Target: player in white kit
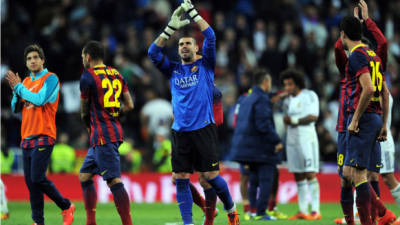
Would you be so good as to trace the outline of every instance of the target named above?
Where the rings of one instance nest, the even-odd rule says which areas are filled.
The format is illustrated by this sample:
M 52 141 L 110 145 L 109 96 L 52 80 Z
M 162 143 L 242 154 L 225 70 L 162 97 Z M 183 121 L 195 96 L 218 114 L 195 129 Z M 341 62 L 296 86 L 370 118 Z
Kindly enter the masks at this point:
M 381 146 L 381 158 L 383 167 L 379 170 L 384 182 L 390 190 L 394 199 L 395 199 L 398 206 L 400 207 L 400 185 L 398 181 L 394 176 L 395 158 L 395 147 L 393 137 L 390 130 L 391 124 L 391 118 L 393 103 L 393 97 L 389 94 L 389 110 L 387 122 L 387 129 L 388 127 L 387 136 L 387 140 L 383 142 L 380 142 Z M 400 224 L 400 217 L 393 223 L 396 224 Z
M 315 174 L 319 171 L 319 148 L 317 134 L 315 124 L 319 115 L 319 99 L 315 92 L 311 90 L 305 89 L 305 84 L 304 77 L 301 73 L 290 69 L 285 71 L 281 75 L 281 80 L 284 84 L 285 90 L 290 96 L 286 98 L 284 104 L 288 108 L 284 118 L 284 122 L 287 126 L 286 145 L 286 149 L 289 171 L 293 173 L 297 184 L 299 211 L 296 215 L 288 218 L 290 219 L 321 220 L 320 207 L 320 195 L 319 184 Z M 311 196 L 311 214 L 308 213 L 308 192 Z

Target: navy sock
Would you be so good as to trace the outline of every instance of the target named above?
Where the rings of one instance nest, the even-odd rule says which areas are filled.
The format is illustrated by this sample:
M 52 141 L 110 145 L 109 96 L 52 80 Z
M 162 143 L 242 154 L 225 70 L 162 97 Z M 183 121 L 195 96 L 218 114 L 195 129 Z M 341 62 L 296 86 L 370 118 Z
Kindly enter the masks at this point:
M 379 182 L 377 181 L 371 181 L 370 183 L 374 190 L 377 196 L 380 197 L 380 195 Z
M 189 224 L 193 224 L 192 215 L 192 209 L 193 201 L 189 183 L 191 181 L 188 179 L 176 179 L 176 193 L 177 202 L 178 202 L 181 215 L 184 225 Z
M 344 216 L 345 219 L 347 224 L 352 225 L 354 224 L 353 203 L 354 205 L 353 189 L 351 186 L 349 187 L 341 187 L 341 200 L 340 200 Z
M 218 176 L 212 179 L 208 180 L 208 181 L 216 191 L 217 194 L 220 200 L 223 202 L 225 210 L 231 210 L 234 206 L 227 184 L 224 179 L 220 176 L 218 174 Z

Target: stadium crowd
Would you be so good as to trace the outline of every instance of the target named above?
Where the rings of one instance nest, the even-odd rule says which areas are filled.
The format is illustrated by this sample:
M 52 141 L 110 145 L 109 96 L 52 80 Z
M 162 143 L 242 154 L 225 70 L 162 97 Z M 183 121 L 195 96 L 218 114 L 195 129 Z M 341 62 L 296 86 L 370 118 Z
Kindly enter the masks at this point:
M 58 1 L 46 0 L 42 1 L 2 0 L 1 19 L 2 26 L 1 77 L 1 124 L 2 132 L 1 141 L 2 157 L 9 155 L 9 150 L 19 146 L 20 138 L 20 116 L 12 113 L 10 108 L 11 92 L 3 78 L 8 68 L 18 72 L 25 78 L 26 69 L 22 55 L 24 47 L 34 42 L 40 44 L 45 50 L 46 61 L 45 66 L 58 75 L 62 83 L 60 104 L 56 122 L 58 127 L 59 140 L 75 149 L 84 149 L 88 147 L 88 135 L 80 120 L 79 109 L 79 81 L 82 70 L 81 48 L 90 39 L 100 40 L 107 48 L 106 64 L 115 66 L 127 80 L 129 88 L 133 90 L 135 109 L 121 119 L 128 145 L 120 154 L 124 155 L 122 162 L 130 170 L 157 170 L 165 160 L 170 151 L 168 146 L 169 128 L 173 118 L 168 81 L 153 65 L 147 56 L 147 49 L 155 38 L 159 35 L 174 9 L 180 2 L 176 0 L 114 0 L 79 1 L 67 0 Z M 204 0 L 194 2 L 203 18 L 211 24 L 217 36 L 217 66 L 215 72 L 215 82 L 223 95 L 224 125 L 219 128 L 219 135 L 221 158 L 229 161 L 229 152 L 233 130 L 232 121 L 235 103 L 239 96 L 248 90 L 251 84 L 251 72 L 260 66 L 268 69 L 272 77 L 274 92 L 283 88 L 279 80 L 279 73 L 290 66 L 307 74 L 307 86 L 318 94 L 320 102 L 320 116 L 317 127 L 321 157 L 321 161 L 336 162 L 336 133 L 335 129 L 338 108 L 339 82 L 339 73 L 335 65 L 333 48 L 339 34 L 338 24 L 343 16 L 352 14 L 354 5 L 350 1 L 340 0 L 323 1 L 319 0 L 283 0 L 279 1 L 245 0 L 221 1 Z M 385 76 L 394 99 L 392 130 L 396 145 L 397 158 L 400 153 L 400 0 L 381 1 L 371 0 L 368 2 L 371 17 L 383 31 L 389 43 L 387 70 Z M 170 58 L 179 59 L 176 50 L 178 35 L 174 35 L 166 48 L 166 52 Z M 278 105 L 275 109 L 275 117 L 278 131 L 283 129 L 281 110 Z M 198 30 L 190 34 L 198 38 L 198 43 L 202 43 L 201 36 Z M 195 30 L 191 27 L 183 30 Z

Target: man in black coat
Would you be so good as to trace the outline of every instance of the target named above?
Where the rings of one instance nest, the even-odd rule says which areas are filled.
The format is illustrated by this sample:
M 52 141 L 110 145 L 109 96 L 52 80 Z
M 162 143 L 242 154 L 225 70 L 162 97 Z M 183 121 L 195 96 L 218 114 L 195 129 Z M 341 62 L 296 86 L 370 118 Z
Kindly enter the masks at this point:
M 232 152 L 233 160 L 243 164 L 249 165 L 251 173 L 250 176 L 249 199 L 251 208 L 257 208 L 257 214 L 256 219 L 271 220 L 275 218 L 266 215 L 266 210 L 274 176 L 276 165 L 279 161 L 279 157 L 277 153 L 284 148 L 279 137 L 275 130 L 273 119 L 272 108 L 268 93 L 271 87 L 271 78 L 265 70 L 257 70 L 253 76 L 253 81 L 254 85 L 249 93 L 249 95 L 241 100 L 234 135 L 232 141 Z M 255 199 L 256 194 L 251 192 L 257 192 L 257 187 L 261 188 L 257 199 Z

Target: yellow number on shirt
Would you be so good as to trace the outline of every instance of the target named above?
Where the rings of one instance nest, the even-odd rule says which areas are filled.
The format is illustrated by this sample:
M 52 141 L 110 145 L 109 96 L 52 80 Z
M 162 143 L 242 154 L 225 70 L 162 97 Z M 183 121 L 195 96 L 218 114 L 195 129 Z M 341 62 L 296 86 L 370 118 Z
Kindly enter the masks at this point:
M 114 79 L 111 84 L 110 80 L 108 78 L 104 78 L 102 81 L 102 88 L 106 88 L 107 90 L 105 94 L 104 95 L 104 106 L 105 108 L 114 107 L 120 107 L 120 103 L 118 100 L 120 95 L 122 91 L 122 87 L 121 83 L 118 79 Z M 114 95 L 114 101 L 110 100 L 112 95 Z M 114 90 L 116 90 L 115 92 L 115 96 L 114 94 Z
M 380 65 L 380 62 L 378 62 L 370 61 L 370 65 L 372 69 L 372 82 L 374 90 L 374 92 L 378 91 L 381 92 L 383 84 L 383 76 L 379 69 Z M 374 97 L 370 100 L 375 101 L 379 101 L 379 97 Z
M 339 154 L 338 157 L 337 162 L 340 167 L 341 165 L 342 167 L 344 158 L 343 154 Z

